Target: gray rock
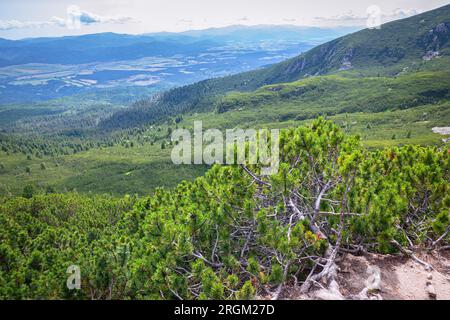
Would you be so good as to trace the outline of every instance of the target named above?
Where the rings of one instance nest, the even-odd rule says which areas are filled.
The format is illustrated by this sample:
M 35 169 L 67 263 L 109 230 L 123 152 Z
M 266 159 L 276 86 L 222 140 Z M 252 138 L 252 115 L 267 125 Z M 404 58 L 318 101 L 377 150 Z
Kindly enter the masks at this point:
M 426 291 L 429 297 L 433 299 L 436 299 L 437 295 L 436 291 L 433 285 L 431 284 L 430 284 L 426 286 Z
M 319 290 L 314 293 L 315 298 L 321 300 L 345 300 L 344 296 L 340 293 L 338 284 L 334 279 L 330 284 L 328 289 L 323 289 Z

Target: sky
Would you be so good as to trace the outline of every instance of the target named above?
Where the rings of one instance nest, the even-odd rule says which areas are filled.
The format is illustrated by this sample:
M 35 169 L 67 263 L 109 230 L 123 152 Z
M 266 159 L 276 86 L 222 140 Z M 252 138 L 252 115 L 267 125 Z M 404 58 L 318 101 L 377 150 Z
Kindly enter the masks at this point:
M 0 0 L 0 37 L 11 39 L 33 37 L 74 35 L 104 32 L 111 32 L 137 34 L 166 31 L 176 32 L 234 25 L 257 25 L 261 24 L 313 26 L 325 27 L 346 26 L 366 26 L 369 18 L 385 22 L 403 18 L 449 4 L 450 0 L 284 0 L 133 0 Z

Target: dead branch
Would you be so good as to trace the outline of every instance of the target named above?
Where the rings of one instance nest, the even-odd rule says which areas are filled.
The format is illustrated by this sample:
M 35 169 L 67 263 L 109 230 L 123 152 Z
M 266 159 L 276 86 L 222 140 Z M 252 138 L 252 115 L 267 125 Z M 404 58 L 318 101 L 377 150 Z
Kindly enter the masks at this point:
M 223 263 L 218 263 L 212 262 L 208 260 L 200 253 L 192 253 L 193 256 L 202 260 L 211 266 L 216 268 L 220 268 L 224 266 Z
M 416 256 L 415 256 L 413 252 L 405 249 L 395 240 L 391 240 L 391 243 L 395 245 L 401 252 L 407 255 L 420 264 L 425 267 L 426 270 L 434 270 L 433 266 L 420 259 Z
M 248 174 L 259 184 L 264 185 L 270 187 L 271 187 L 271 184 L 267 182 L 262 180 L 259 178 L 243 164 L 241 164 L 241 166 L 247 173 Z
M 440 236 L 437 240 L 432 243 L 432 248 L 436 247 L 436 245 L 440 243 L 443 239 L 445 239 L 447 235 L 448 235 L 450 231 L 450 227 L 448 227 L 446 231 L 445 231 L 443 235 Z
M 320 211 L 319 210 L 318 215 L 332 215 L 341 216 L 342 213 L 339 212 L 335 213 L 337 212 L 328 212 Z M 357 213 L 346 212 L 342 214 L 344 214 L 346 216 L 360 216 L 363 214 Z

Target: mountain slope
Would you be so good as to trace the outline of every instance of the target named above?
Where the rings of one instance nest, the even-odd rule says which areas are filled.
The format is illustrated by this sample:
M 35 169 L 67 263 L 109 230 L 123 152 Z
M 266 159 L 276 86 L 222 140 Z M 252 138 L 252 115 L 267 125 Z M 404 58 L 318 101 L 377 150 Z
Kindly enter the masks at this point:
M 421 60 L 432 52 L 437 52 L 441 55 L 449 55 L 450 17 L 450 5 L 406 19 L 385 24 L 379 29 L 366 29 L 340 38 L 315 48 L 305 54 L 287 61 L 274 67 L 269 82 L 286 82 L 296 80 L 301 76 L 328 73 L 332 71 L 350 69 L 387 68 L 397 64 L 414 61 Z
M 171 90 L 154 99 L 139 102 L 129 109 L 120 111 L 100 124 L 101 130 L 132 127 L 159 120 L 169 115 L 173 115 L 190 110 L 202 110 L 214 108 L 215 102 L 214 97 L 232 91 L 251 91 L 265 85 L 286 82 L 291 82 L 312 75 L 319 75 L 346 70 L 357 71 L 362 74 L 376 75 L 394 75 L 401 71 L 407 66 L 428 60 L 438 55 L 443 56 L 449 55 L 450 17 L 450 4 L 443 7 L 409 18 L 382 25 L 380 29 L 364 30 L 345 36 L 319 46 L 295 58 L 258 70 L 227 77 L 208 80 L 191 85 Z

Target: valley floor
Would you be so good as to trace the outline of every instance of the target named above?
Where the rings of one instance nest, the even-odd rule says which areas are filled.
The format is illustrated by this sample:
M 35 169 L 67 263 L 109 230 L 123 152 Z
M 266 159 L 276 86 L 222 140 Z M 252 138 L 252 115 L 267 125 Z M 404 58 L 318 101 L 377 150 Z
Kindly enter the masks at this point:
M 58 192 L 76 191 L 84 193 L 102 194 L 106 193 L 115 195 L 132 194 L 146 195 L 158 187 L 172 188 L 183 180 L 192 180 L 207 171 L 207 166 L 189 165 L 176 166 L 170 160 L 171 146 L 161 150 L 161 144 L 164 140 L 168 144 L 169 139 L 164 135 L 168 130 L 167 124 L 148 130 L 145 135 L 159 135 L 154 145 L 147 143 L 142 144 L 135 142 L 133 148 L 120 145 L 100 149 L 96 148 L 70 155 L 27 159 L 27 155 L 21 153 L 9 155 L 0 151 L 0 164 L 4 165 L 0 172 L 0 196 L 21 195 L 24 186 L 30 184 L 42 190 L 50 186 Z M 421 106 L 405 110 L 375 113 L 358 113 L 340 114 L 329 117 L 349 135 L 360 135 L 364 145 L 369 148 L 381 148 L 408 144 L 425 145 L 445 145 L 442 141 L 445 136 L 433 132 L 431 128 L 446 126 L 450 118 L 450 108 L 447 101 L 441 104 Z M 223 114 L 205 113 L 186 116 L 178 126 L 189 128 L 196 121 L 203 121 L 204 129 L 215 128 L 223 129 L 234 128 L 283 128 L 307 125 L 313 120 L 297 120 L 277 121 L 278 114 L 270 116 L 267 110 L 233 110 Z M 43 162 L 46 170 L 40 169 Z

